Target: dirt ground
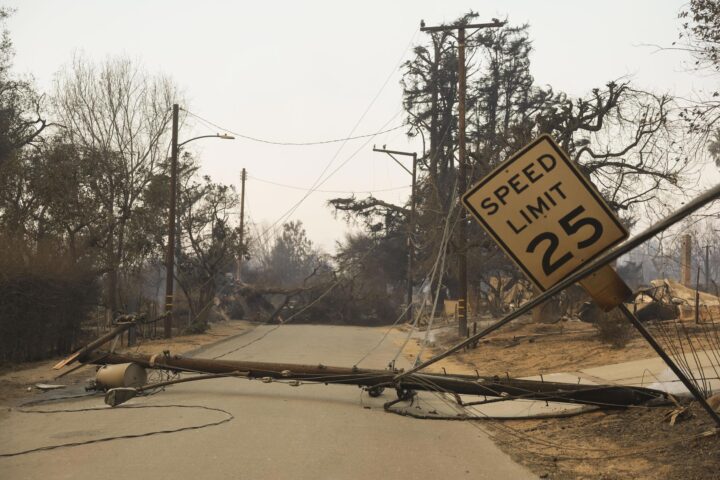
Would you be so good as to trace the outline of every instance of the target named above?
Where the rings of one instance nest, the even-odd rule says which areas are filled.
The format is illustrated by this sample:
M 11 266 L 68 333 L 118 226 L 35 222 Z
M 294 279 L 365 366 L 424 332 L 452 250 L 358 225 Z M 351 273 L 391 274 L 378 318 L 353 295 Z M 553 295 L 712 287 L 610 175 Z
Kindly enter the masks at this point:
M 26 397 L 33 392 L 40 393 L 34 386 L 38 383 L 71 385 L 85 382 L 89 379 L 94 378 L 95 370 L 94 366 L 85 366 L 60 378 L 54 378 L 74 365 L 59 371 L 51 369 L 62 358 L 58 357 L 49 360 L 17 364 L 7 364 L 0 366 L 0 406 L 9 406 L 15 404 L 19 398 Z M 209 330 L 202 334 L 179 336 L 170 340 L 162 339 L 144 340 L 139 338 L 139 345 L 131 347 L 117 347 L 117 352 L 156 353 L 168 350 L 174 354 L 182 354 L 229 337 L 240 334 L 252 327 L 248 322 L 237 320 L 228 320 L 216 323 L 212 323 Z
M 666 418 L 676 407 L 637 407 L 625 409 L 599 411 L 566 418 L 535 420 L 480 421 L 478 426 L 492 435 L 497 443 L 518 462 L 527 466 L 542 478 L 557 479 L 720 479 L 720 439 L 711 420 L 697 404 L 691 403 L 686 414 L 672 426 Z M 477 348 L 454 355 L 433 366 L 430 370 L 472 374 L 477 370 L 482 375 L 504 375 L 507 371 L 511 377 L 533 376 L 541 373 L 570 372 L 579 369 L 657 356 L 635 332 L 625 348 L 613 348 L 599 340 L 593 326 L 577 321 L 559 322 L 555 324 L 532 324 L 529 317 L 488 336 Z M 438 334 L 423 355 L 424 360 L 458 341 L 453 327 Z M 420 340 L 407 344 L 404 354 L 415 357 L 420 348 Z
M 719 438 L 708 415 L 694 402 L 689 408 L 689 417 L 671 426 L 665 417 L 674 407 L 635 408 L 594 412 L 560 419 L 494 422 L 486 426 L 500 447 L 518 462 L 526 465 L 542 478 L 562 480 L 579 479 L 594 479 L 617 480 L 623 479 L 652 480 L 663 479 L 708 480 L 720 478 Z
M 671 426 L 665 418 L 675 407 L 635 408 L 595 412 L 567 418 L 538 420 L 482 421 L 476 425 L 491 434 L 499 445 L 518 462 L 527 466 L 542 478 L 563 480 L 576 479 L 720 479 L 720 457 L 717 453 L 720 439 L 717 435 L 703 436 L 714 427 L 706 414 L 695 404 L 690 404 L 687 415 Z M 462 352 L 438 363 L 430 369 L 455 373 L 506 374 L 517 377 L 564 371 L 653 357 L 655 353 L 637 336 L 632 337 L 627 346 L 621 349 L 613 348 L 599 341 L 592 326 L 576 321 L 559 322 L 555 324 L 533 324 L 528 317 L 500 330 L 482 341 L 478 348 Z M 35 391 L 34 383 L 48 383 L 79 384 L 94 376 L 94 367 L 85 367 L 58 380 L 53 380 L 56 373 L 51 368 L 60 358 L 0 368 L 0 405 L 10 406 Z M 243 321 L 228 321 L 214 324 L 206 334 L 177 337 L 169 343 L 162 339 L 141 342 L 138 347 L 118 350 L 154 353 L 165 349 L 181 354 L 246 331 L 253 326 Z M 427 357 L 458 341 L 452 326 L 433 337 L 422 358 Z M 414 357 L 420 349 L 419 340 L 413 340 L 405 347 L 405 354 Z
M 647 358 L 655 358 L 656 354 L 636 332 L 631 332 L 628 343 L 622 348 L 614 348 L 597 339 L 597 331 L 592 325 L 575 320 L 562 321 L 554 324 L 535 324 L 530 317 L 526 316 L 481 340 L 477 348 L 464 350 L 430 367 L 429 371 L 441 371 L 443 367 L 450 373 L 478 373 L 482 375 L 496 375 L 516 377 L 534 376 L 542 373 L 571 372 L 581 369 Z M 427 360 L 430 350 L 436 353 L 458 342 L 455 326 L 449 326 L 433 333 L 423 356 Z M 415 339 L 405 347 L 406 354 L 415 356 L 421 347 L 421 340 Z
M 533 324 L 529 315 L 514 324 L 509 325 L 481 341 L 477 348 L 465 351 L 455 356 L 462 365 L 473 365 L 482 375 L 503 375 L 508 374 L 512 377 L 522 377 L 555 372 L 571 372 L 580 369 L 648 358 L 653 358 L 658 356 L 637 332 L 632 332 L 628 343 L 622 348 L 614 348 L 598 339 L 596 330 L 592 325 L 576 320 L 561 321 L 554 324 Z M 454 332 L 447 332 L 436 340 L 437 345 L 449 346 L 458 340 Z

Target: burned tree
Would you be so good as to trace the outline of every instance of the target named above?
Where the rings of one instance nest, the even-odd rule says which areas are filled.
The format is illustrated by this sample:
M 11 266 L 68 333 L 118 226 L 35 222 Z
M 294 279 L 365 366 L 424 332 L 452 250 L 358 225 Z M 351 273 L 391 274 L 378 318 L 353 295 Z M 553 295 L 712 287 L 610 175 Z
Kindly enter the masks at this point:
M 0 23 L 2 30 L 0 34 L 0 166 L 10 159 L 24 147 L 29 146 L 37 147 L 42 142 L 42 133 L 49 124 L 43 111 L 43 96 L 36 91 L 30 79 L 17 76 L 11 70 L 14 53 L 12 41 L 5 24 L 13 11 L 3 6 L 0 10 Z
M 480 31 L 469 36 L 466 43 L 468 80 L 467 99 L 467 136 L 470 147 L 470 184 L 484 176 L 501 161 L 542 133 L 552 135 L 628 224 L 633 224 L 637 205 L 655 201 L 663 193 L 676 191 L 685 179 L 683 175 L 689 163 L 689 155 L 682 149 L 681 124 L 670 114 L 675 105 L 670 97 L 640 90 L 626 82 L 610 81 L 581 98 L 574 98 L 549 86 L 537 86 L 531 74 L 529 57 L 532 47 L 527 24 Z M 417 271 L 427 271 L 441 243 L 443 222 L 460 192 L 456 191 L 457 165 L 457 57 L 455 37 L 446 31 L 430 34 L 429 44 L 416 47 L 414 58 L 405 64 L 403 81 L 404 93 L 403 103 L 407 114 L 408 134 L 430 142 L 418 163 L 419 170 L 417 243 L 423 247 L 418 252 Z M 331 204 L 336 210 L 363 220 L 368 231 L 391 235 L 393 225 L 404 222 L 407 209 L 404 205 L 390 205 L 373 198 L 352 198 L 332 199 Z M 484 268 L 493 258 L 504 258 L 478 225 L 470 224 L 467 251 L 472 263 L 467 270 L 477 272 L 475 290 L 482 284 L 489 285 L 497 275 Z M 452 256 L 458 252 L 458 245 L 451 239 L 446 252 Z M 468 23 L 476 15 L 472 12 L 456 20 L 456 24 Z M 455 261 L 448 261 L 448 276 L 454 278 Z
M 690 68 L 705 74 L 716 75 L 720 69 L 720 2 L 716 0 L 692 0 L 679 12 L 679 17 L 682 23 L 678 41 L 673 43 L 672 48 L 688 52 L 694 60 Z M 681 114 L 687 125 L 689 132 L 694 135 L 693 142 L 695 147 L 700 151 L 709 151 L 718 166 L 720 166 L 720 131 L 718 123 L 720 119 L 720 91 L 713 89 L 686 103 Z
M 211 304 L 218 293 L 218 287 L 229 282 L 223 276 L 232 270 L 236 253 L 239 248 L 239 230 L 230 225 L 230 213 L 239 205 L 239 198 L 232 187 L 212 182 L 209 177 L 204 177 L 201 183 L 190 178 L 181 190 L 179 221 L 182 241 L 179 253 L 177 279 L 188 303 L 191 319 L 188 328 L 192 331 L 204 331 L 207 327 Z
M 102 217 L 93 236 L 104 252 L 103 260 L 107 274 L 107 306 L 113 312 L 119 308 L 119 278 L 133 253 L 127 250 L 128 224 L 135 210 L 142 202 L 142 195 L 147 186 L 159 172 L 167 149 L 171 104 L 176 101 L 177 91 L 168 78 L 146 74 L 139 66 L 125 58 L 111 59 L 97 66 L 81 56 L 77 56 L 56 78 L 53 96 L 53 105 L 57 119 L 63 126 L 64 136 L 79 152 L 92 160 L 95 166 L 95 174 L 86 185 L 101 202 L 100 211 Z

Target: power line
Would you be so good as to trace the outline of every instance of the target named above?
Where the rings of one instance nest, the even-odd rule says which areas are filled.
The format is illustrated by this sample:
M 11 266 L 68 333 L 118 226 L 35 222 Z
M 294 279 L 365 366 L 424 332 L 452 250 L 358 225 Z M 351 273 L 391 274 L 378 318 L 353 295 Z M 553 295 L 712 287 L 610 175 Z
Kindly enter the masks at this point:
M 372 138 L 379 134 L 374 134 L 364 137 L 366 139 L 362 146 L 356 151 L 337 168 L 331 172 L 328 176 L 323 179 L 326 173 L 335 161 L 349 139 L 352 138 L 355 131 L 382 93 L 392 77 L 401 65 L 406 54 L 413 44 L 418 33 L 417 31 L 413 31 L 411 38 L 401 55 L 397 63 L 393 67 L 380 88 L 353 127 L 346 139 L 341 140 L 342 143 L 330 160 L 325 166 L 315 181 L 305 195 L 277 219 L 266 229 L 262 232 L 261 237 L 266 237 L 271 230 L 274 231 L 277 225 L 296 211 L 299 207 L 313 192 L 333 175 L 343 166 L 347 164 L 369 141 Z M 383 129 L 402 112 L 402 109 L 380 128 Z
M 330 178 L 341 168 L 347 164 L 351 160 L 366 146 L 375 135 L 366 138 L 362 145 L 348 158 L 327 176 L 323 178 L 326 172 L 335 161 L 342 150 L 346 142 L 341 145 L 330 160 L 323 169 L 312 185 L 301 199 L 294 204 L 268 227 L 262 232 L 261 237 L 266 237 L 272 231 L 274 232 L 280 223 L 294 213 L 305 200 Z M 351 135 L 362 121 L 384 89 L 392 75 L 390 75 L 377 93 L 351 131 Z M 399 110 L 394 116 L 384 124 L 382 128 L 386 126 L 396 118 L 403 110 Z
M 320 145 L 344 142 L 376 136 L 398 130 L 405 127 L 405 125 L 400 125 L 384 130 L 372 133 L 335 139 L 316 141 L 300 142 L 274 141 L 251 136 L 234 131 L 214 123 L 188 110 L 183 110 L 188 114 L 194 117 L 208 125 L 214 128 L 231 134 L 240 138 L 266 144 L 282 146 L 307 146 Z
M 403 128 L 406 125 L 399 125 L 395 127 L 368 134 L 353 136 L 353 132 L 364 118 L 386 87 L 393 75 L 398 69 L 402 63 L 406 53 L 412 46 L 418 34 L 417 30 L 414 30 L 410 40 L 401 55 L 399 59 L 370 103 L 352 130 L 348 137 L 336 139 L 305 142 L 274 141 L 251 136 L 233 131 L 220 126 L 188 110 L 183 110 L 188 114 L 208 124 L 217 129 L 225 131 L 241 138 L 267 144 L 289 146 L 306 146 L 327 144 L 345 142 L 357 139 L 368 138 L 387 133 Z
M 336 193 L 340 194 L 355 193 L 368 193 L 370 194 L 380 192 L 395 191 L 410 188 L 410 185 L 403 185 L 405 186 L 400 186 L 382 189 L 364 190 L 322 190 L 316 189 L 315 192 L 326 193 Z M 285 184 L 263 179 L 253 176 L 247 175 L 250 179 L 264 183 L 286 188 L 305 191 L 309 190 L 309 188 Z
M 299 207 L 311 194 L 315 192 L 317 188 L 323 184 L 348 163 L 370 142 L 371 138 L 369 138 L 364 141 L 362 145 L 345 160 L 326 176 L 322 178 L 332 164 L 339 153 L 342 149 L 342 145 L 340 148 L 323 170 L 314 183 L 301 199 L 299 200 L 293 205 L 267 228 L 263 231 L 262 235 L 266 236 L 270 231 L 275 229 L 278 224 L 293 214 Z M 398 115 L 400 114 L 400 110 L 392 119 L 387 122 L 388 123 Z

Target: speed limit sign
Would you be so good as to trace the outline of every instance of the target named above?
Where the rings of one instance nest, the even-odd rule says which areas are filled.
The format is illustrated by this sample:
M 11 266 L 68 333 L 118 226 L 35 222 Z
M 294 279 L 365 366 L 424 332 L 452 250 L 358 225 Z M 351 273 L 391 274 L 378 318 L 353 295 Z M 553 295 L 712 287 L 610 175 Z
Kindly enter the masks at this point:
M 542 291 L 551 287 L 611 247 L 628 237 L 628 232 L 595 189 L 549 135 L 542 135 L 501 164 L 466 193 L 462 199 L 465 206 L 504 250 Z

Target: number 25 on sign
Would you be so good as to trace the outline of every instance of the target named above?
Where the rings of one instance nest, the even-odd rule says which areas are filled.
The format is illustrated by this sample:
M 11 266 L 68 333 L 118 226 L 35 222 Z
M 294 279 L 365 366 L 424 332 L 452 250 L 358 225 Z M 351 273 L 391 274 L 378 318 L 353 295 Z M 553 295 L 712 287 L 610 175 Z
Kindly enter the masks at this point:
M 463 203 L 485 229 L 533 282 L 543 292 L 608 249 L 627 238 L 628 232 L 595 189 L 549 135 L 543 135 L 506 160 L 463 195 Z M 603 308 L 615 306 L 627 296 L 629 290 L 610 267 L 606 267 L 581 283 Z

